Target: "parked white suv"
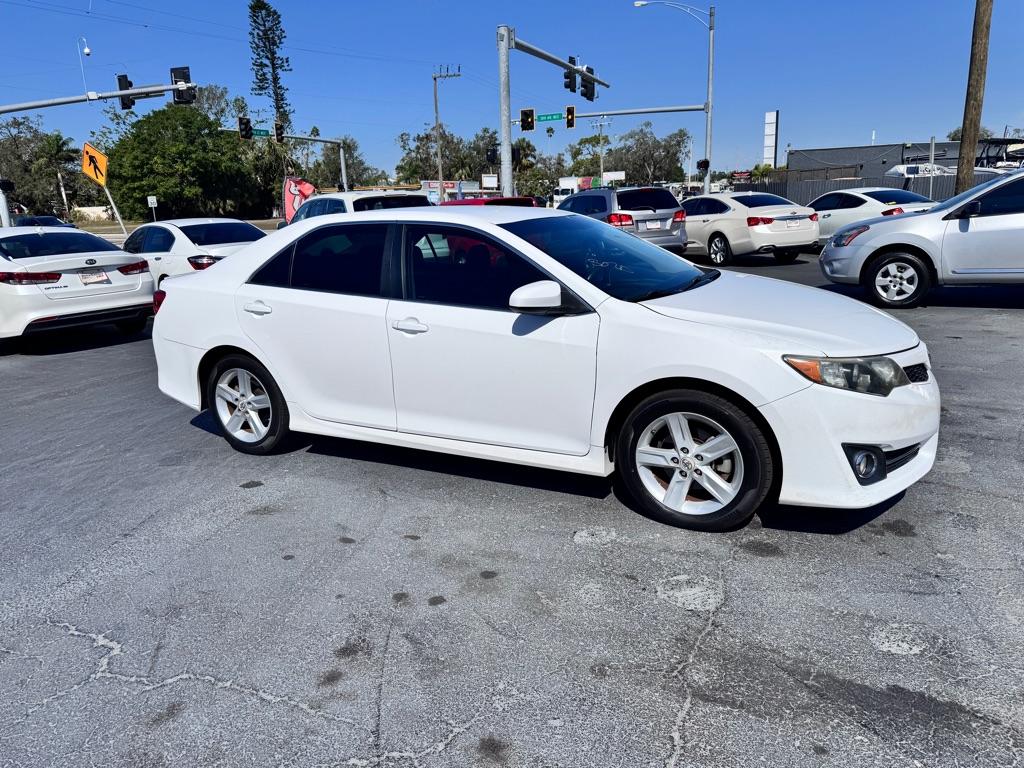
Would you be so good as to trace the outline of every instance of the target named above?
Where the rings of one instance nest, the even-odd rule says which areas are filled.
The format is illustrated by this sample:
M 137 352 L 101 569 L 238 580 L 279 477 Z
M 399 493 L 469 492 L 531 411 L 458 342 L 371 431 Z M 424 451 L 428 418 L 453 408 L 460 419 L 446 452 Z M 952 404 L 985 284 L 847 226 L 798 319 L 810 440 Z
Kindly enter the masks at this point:
M 372 190 L 329 193 L 314 196 L 305 201 L 294 215 L 291 224 L 310 218 L 323 215 L 385 209 L 427 206 L 432 205 L 428 197 L 420 192 L 396 190 Z M 283 221 L 278 228 L 285 226 Z
M 1024 248 L 1020 245 L 1024 234 L 1024 172 L 1018 172 L 985 182 L 922 213 L 873 218 L 840 230 L 826 245 L 819 262 L 823 273 L 831 282 L 862 285 L 876 303 L 888 307 L 909 307 L 919 304 L 933 285 L 970 285 L 1004 283 L 1024 283 Z

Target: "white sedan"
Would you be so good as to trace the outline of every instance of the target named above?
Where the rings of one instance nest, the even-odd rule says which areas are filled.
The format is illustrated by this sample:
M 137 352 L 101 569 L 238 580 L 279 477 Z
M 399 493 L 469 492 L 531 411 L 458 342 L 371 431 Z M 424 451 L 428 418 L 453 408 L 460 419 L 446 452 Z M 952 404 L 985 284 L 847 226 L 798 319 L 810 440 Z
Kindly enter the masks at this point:
M 686 215 L 685 223 L 687 238 L 686 255 L 706 255 L 715 266 L 729 265 L 734 256 L 755 253 L 771 253 L 780 263 L 791 263 L 797 259 L 801 251 L 816 246 L 819 236 L 818 215 L 813 209 L 799 205 L 777 195 L 758 192 L 735 192 L 700 196 L 685 200 L 682 205 Z
M 291 430 L 605 476 L 615 471 L 645 511 L 673 524 L 714 531 L 744 522 L 770 497 L 789 504 L 855 508 L 876 504 L 904 490 L 930 470 L 936 454 L 940 402 L 925 346 L 908 326 L 866 305 L 826 291 L 746 275 L 699 268 L 661 248 L 587 217 L 545 209 L 484 206 L 380 211 L 313 218 L 274 233 L 211 270 L 167 283 L 155 296 L 154 345 L 161 391 L 194 409 L 211 409 L 233 448 L 257 455 L 280 449 Z
M 136 229 L 127 239 L 123 247 L 126 252 L 144 256 L 148 261 L 153 277 L 159 287 L 164 278 L 209 268 L 218 261 L 254 241 L 264 237 L 266 233 L 249 223 L 236 219 L 195 218 L 170 220 L 145 224 Z
M 906 213 L 919 213 L 929 210 L 938 203 L 916 193 L 906 190 L 878 187 L 864 187 L 840 190 L 827 193 L 810 202 L 807 206 L 817 211 L 819 218 L 819 245 L 824 246 L 836 232 L 857 222 L 876 217 L 900 215 Z
M 11 338 L 38 331 L 113 322 L 126 333 L 138 333 L 144 328 L 152 311 L 153 282 L 146 261 L 126 253 L 109 242 L 89 233 L 61 227 L 0 228 L 0 338 Z

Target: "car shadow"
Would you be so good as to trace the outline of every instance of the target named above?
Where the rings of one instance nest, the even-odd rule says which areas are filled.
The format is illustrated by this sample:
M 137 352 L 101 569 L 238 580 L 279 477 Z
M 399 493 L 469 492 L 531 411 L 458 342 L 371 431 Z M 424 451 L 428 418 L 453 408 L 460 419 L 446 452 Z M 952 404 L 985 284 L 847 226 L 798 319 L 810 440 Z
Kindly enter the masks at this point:
M 775 503 L 765 504 L 757 514 L 763 528 L 793 532 L 826 535 L 842 535 L 850 533 L 874 521 L 902 500 L 906 492 L 901 492 L 895 496 L 881 503 L 865 509 L 843 509 L 820 507 L 800 507 Z
M 18 354 L 29 356 L 50 356 L 110 347 L 133 342 L 152 339 L 149 325 L 142 333 L 127 335 L 111 325 L 97 325 L 40 332 L 13 339 L 0 339 L 0 357 Z
M 999 309 L 1024 309 L 1024 290 L 1018 285 L 993 285 L 985 286 L 942 287 L 932 290 L 919 308 L 937 307 L 956 308 Z M 843 285 L 825 282 L 816 287 L 868 303 L 868 296 L 859 286 Z M 913 312 L 916 308 L 884 308 L 888 312 Z

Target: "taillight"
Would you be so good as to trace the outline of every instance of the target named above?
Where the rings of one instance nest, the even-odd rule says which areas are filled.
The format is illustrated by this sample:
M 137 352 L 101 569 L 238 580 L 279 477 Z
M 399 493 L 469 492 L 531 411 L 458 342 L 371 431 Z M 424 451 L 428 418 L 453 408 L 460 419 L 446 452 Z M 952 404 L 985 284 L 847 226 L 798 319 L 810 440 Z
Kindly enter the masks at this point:
M 900 207 L 895 207 L 881 211 L 883 216 L 887 216 L 903 214 L 904 210 Z
M 157 289 L 153 292 L 153 314 L 155 317 L 166 297 L 166 291 Z
M 203 270 L 211 266 L 217 262 L 212 256 L 194 256 L 187 259 L 192 267 L 197 270 Z
M 134 262 L 117 268 L 119 272 L 125 275 L 131 275 L 143 273 L 148 270 L 148 262 L 145 260 Z
M 773 223 L 774 219 L 769 217 L 747 217 L 746 221 L 748 227 L 752 227 L 757 226 L 761 224 L 769 224 Z
M 614 226 L 621 227 L 633 226 L 634 222 L 632 216 L 628 214 L 616 213 L 610 213 L 606 222 Z
M 12 285 L 26 285 L 45 284 L 58 282 L 61 278 L 61 273 L 49 272 L 0 272 L 0 283 Z
M 812 213 L 809 217 L 810 221 L 815 222 L 819 220 L 818 214 L 815 212 L 816 213 Z
M 672 219 L 673 223 L 680 223 L 685 222 L 686 215 L 685 210 L 682 209 L 675 212 Z

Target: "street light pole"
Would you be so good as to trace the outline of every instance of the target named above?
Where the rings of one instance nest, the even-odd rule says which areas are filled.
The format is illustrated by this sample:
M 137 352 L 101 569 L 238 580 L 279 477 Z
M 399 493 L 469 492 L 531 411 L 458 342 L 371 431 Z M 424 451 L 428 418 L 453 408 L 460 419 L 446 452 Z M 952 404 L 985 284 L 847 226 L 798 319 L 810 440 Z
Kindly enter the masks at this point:
M 76 50 L 79 58 L 80 68 L 83 84 L 83 90 L 88 92 L 85 72 L 84 67 L 84 61 L 82 57 L 84 45 L 84 54 L 87 56 L 91 55 L 91 51 L 84 36 L 80 36 L 76 42 Z
M 633 5 L 638 8 L 650 5 L 663 5 L 677 9 L 689 15 L 707 28 L 709 33 L 707 93 L 704 109 L 706 116 L 705 159 L 711 162 L 712 142 L 713 81 L 714 57 L 715 7 L 710 5 L 708 12 L 688 5 L 662 0 L 634 0 Z M 710 165 L 704 177 L 704 194 L 710 193 L 711 175 Z M 698 13 L 709 17 L 706 22 Z
M 438 178 L 438 203 L 443 202 L 444 198 L 444 191 L 441 142 L 442 138 L 442 128 L 439 116 L 438 82 L 442 79 L 461 77 L 461 65 L 453 74 L 446 66 L 443 72 L 440 71 L 432 75 L 433 81 L 433 89 L 435 116 L 435 132 Z

